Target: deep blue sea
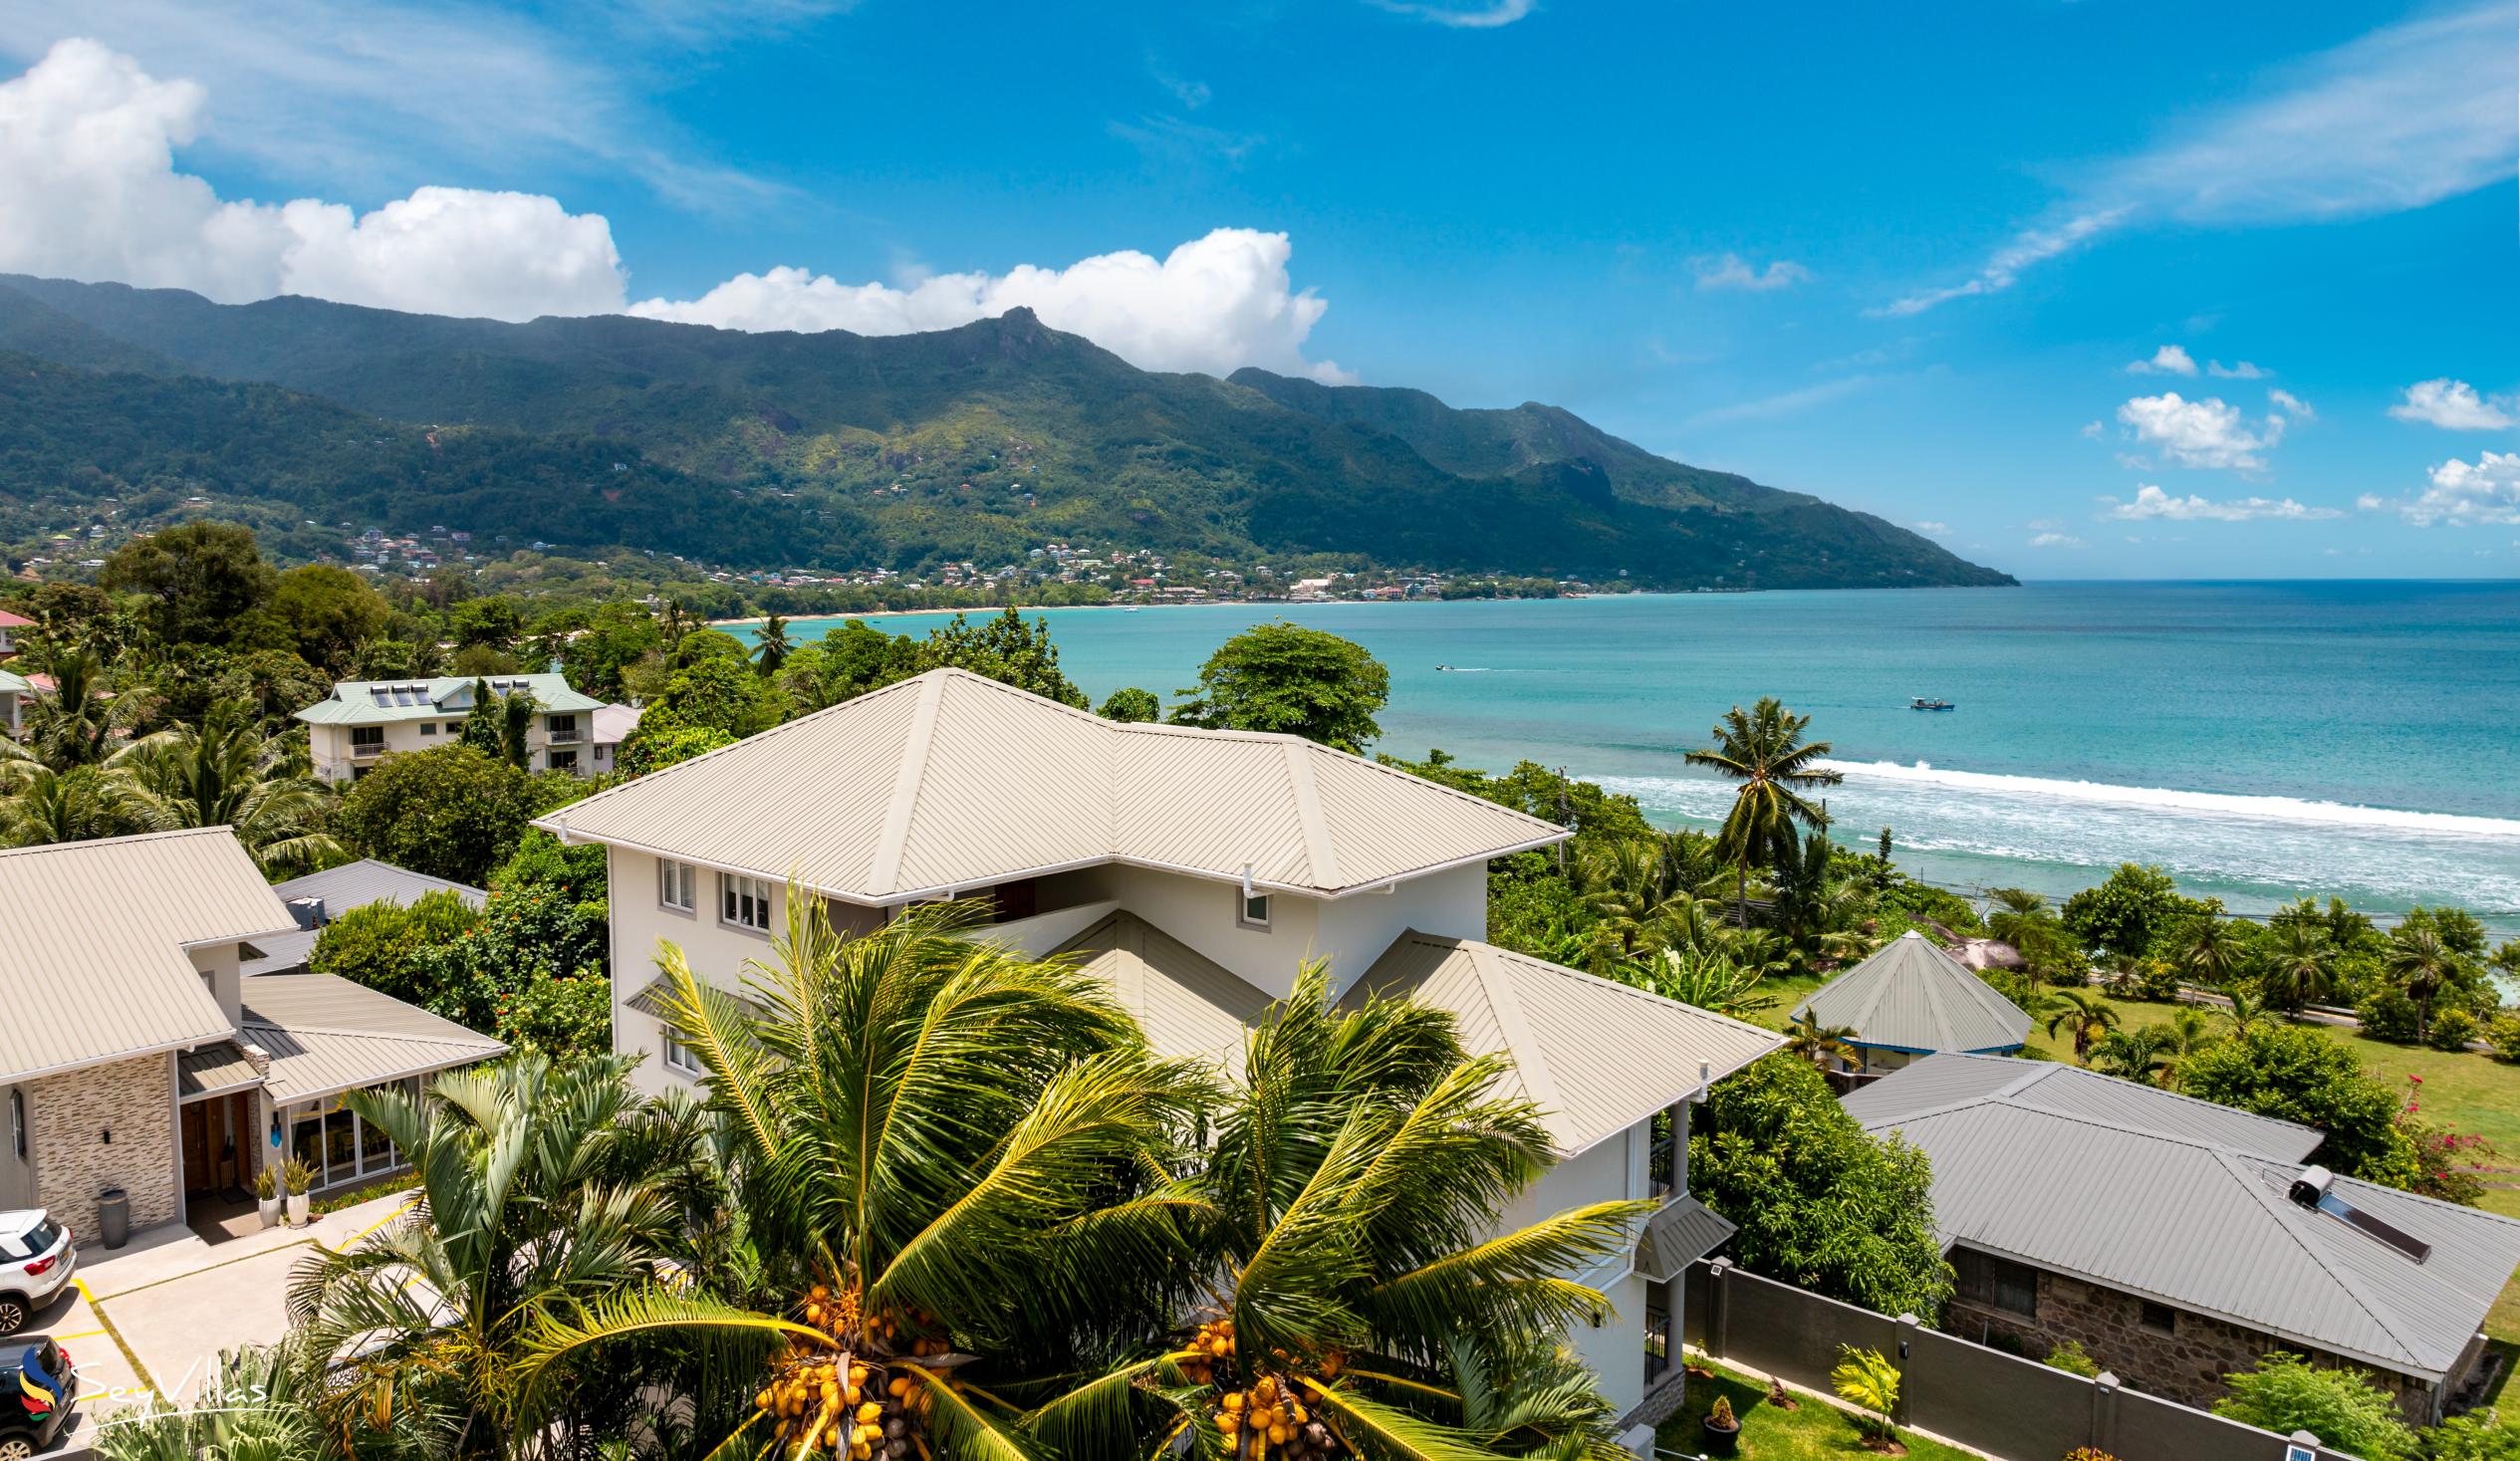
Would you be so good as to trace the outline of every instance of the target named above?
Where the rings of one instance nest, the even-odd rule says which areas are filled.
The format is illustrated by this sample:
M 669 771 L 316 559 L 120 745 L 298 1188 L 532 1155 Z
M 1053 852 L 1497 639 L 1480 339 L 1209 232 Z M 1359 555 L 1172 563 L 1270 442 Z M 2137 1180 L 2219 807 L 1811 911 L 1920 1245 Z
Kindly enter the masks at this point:
M 1730 791 L 1681 764 L 1724 708 L 1770 693 L 1809 716 L 1847 780 L 1828 795 L 1837 835 L 1868 847 L 1886 825 L 1909 870 L 1962 889 L 2021 884 L 2061 895 L 2096 880 L 2121 859 L 2160 862 L 2188 888 L 2257 911 L 2302 892 L 2336 893 L 2376 910 L 2448 899 L 2520 932 L 2520 583 L 2041 584 L 2022 589 L 1643 596 L 1548 601 L 1046 610 L 1065 670 L 1095 697 L 1134 684 L 1172 699 L 1218 642 L 1257 619 L 1286 617 L 1358 639 L 1390 667 L 1392 692 L 1379 749 L 1415 758 L 1439 746 L 1467 764 L 1500 767 L 1528 757 L 1631 794 L 1664 825 L 1712 826 Z M 914 634 L 946 615 L 906 615 L 879 622 Z M 1949 714 L 1908 710 L 1915 695 L 1955 701 Z M 800 639 L 823 632 L 820 620 L 793 624 Z

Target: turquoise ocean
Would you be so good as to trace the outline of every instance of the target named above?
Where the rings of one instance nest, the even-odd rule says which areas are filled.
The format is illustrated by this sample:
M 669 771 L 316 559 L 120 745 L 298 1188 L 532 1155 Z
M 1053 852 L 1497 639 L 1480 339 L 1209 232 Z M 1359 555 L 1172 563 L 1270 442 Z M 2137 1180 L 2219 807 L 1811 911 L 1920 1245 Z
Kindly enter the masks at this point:
M 2161 863 L 2188 889 L 2257 912 L 2304 892 L 2342 895 L 2375 911 L 2447 900 L 2520 933 L 2520 583 L 2312 583 L 2038 584 L 2022 589 L 1603 597 L 1583 600 L 1045 609 L 1067 673 L 1096 698 L 1133 684 L 1171 700 L 1217 643 L 1252 622 L 1280 616 L 1357 639 L 1391 668 L 1381 750 L 1414 759 L 1439 746 L 1466 764 L 1498 769 L 1529 758 L 1632 795 L 1663 826 L 1711 827 L 1730 790 L 1681 763 L 1725 708 L 1771 693 L 1811 719 L 1847 780 L 1827 795 L 1836 836 L 1869 848 L 1886 825 L 1908 870 L 1964 891 L 2019 884 L 2060 896 L 2097 880 L 2122 859 Z M 921 633 L 950 614 L 879 618 L 888 631 Z M 839 620 L 795 620 L 790 633 L 809 640 Z M 1948 714 L 1907 709 L 1917 695 L 1954 701 Z

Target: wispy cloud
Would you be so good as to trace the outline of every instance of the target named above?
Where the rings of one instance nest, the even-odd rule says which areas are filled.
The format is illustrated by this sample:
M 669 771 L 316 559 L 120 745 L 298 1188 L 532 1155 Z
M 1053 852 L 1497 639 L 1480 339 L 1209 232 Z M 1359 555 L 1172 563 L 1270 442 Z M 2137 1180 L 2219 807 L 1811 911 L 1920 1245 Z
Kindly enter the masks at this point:
M 2044 531 L 2038 533 L 2029 540 L 2029 546 L 2035 548 L 2080 548 L 2085 546 L 2084 540 L 2074 535 L 2059 531 Z
M 1133 144 L 1151 158 L 1177 163 L 1208 159 L 1237 164 L 1267 141 L 1266 135 L 1209 125 L 1168 115 L 1148 115 L 1127 122 L 1115 120 L 1106 124 L 1109 134 Z
M 1687 429 L 1790 416 L 1870 388 L 1884 378 L 1873 374 L 1855 374 L 1787 391 L 1715 407 L 1695 413 L 1680 424 Z
M 1445 3 L 1441 0 L 1368 0 L 1378 8 L 1450 28 L 1489 29 L 1510 25 L 1529 16 L 1538 8 L 1536 0 L 1490 0 L 1461 4 Z
M 1773 260 L 1762 270 L 1736 253 L 1727 252 L 1717 256 L 1702 257 L 1692 261 L 1696 288 L 1700 290 L 1734 290 L 1765 292 L 1781 289 L 1812 278 L 1812 272 L 1804 266 L 1789 260 Z
M 2095 168 L 2085 186 L 2013 235 L 1965 282 L 1908 294 L 1876 313 L 1910 316 L 1959 298 L 2008 290 L 2029 266 L 2059 256 L 2108 231 L 2144 222 L 2233 227 L 2353 218 L 2416 208 L 2512 178 L 2520 151 L 2511 121 L 2520 96 L 2512 63 L 2510 7 L 2494 0 L 2386 27 L 2287 69 L 2253 100 L 2203 115 L 2141 153 Z
M 2128 372 L 2141 374 L 2163 373 L 2192 377 L 2198 373 L 2199 367 L 2186 350 L 2173 344 L 2160 346 L 2153 356 L 2146 360 L 2130 363 L 2126 367 Z
M 2104 517 L 2132 522 L 2152 520 L 2238 522 L 2264 520 L 2310 521 L 2334 519 L 2344 515 L 2340 509 L 2307 506 L 2291 498 L 2271 499 L 2256 496 L 2218 501 L 2195 495 L 2172 496 L 2156 485 L 2143 484 L 2132 502 L 2106 496 L 2098 500 L 2109 507 Z
M 1150 54 L 1147 59 L 1148 74 L 1158 87 L 1173 97 L 1176 103 L 1186 110 L 1195 111 L 1204 107 L 1213 99 L 1212 89 L 1204 82 L 1176 76 L 1157 58 Z
M 2400 401 L 2388 409 L 2393 418 L 2454 430 L 2501 430 L 2520 425 L 2520 401 L 2512 397 L 2486 398 L 2465 381 L 2437 377 L 2405 387 Z
M 2242 361 L 2228 366 L 2219 361 L 2209 362 L 2206 367 L 2207 373 L 2215 377 L 2252 380 L 2263 378 L 2272 373 L 2250 362 Z

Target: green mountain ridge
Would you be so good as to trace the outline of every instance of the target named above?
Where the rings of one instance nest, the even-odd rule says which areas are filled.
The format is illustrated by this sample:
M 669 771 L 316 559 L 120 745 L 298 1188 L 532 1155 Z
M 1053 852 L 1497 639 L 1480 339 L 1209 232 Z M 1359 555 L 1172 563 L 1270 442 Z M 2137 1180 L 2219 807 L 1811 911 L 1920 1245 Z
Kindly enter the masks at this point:
M 43 411 L 44 429 L 0 451 L 0 497 L 104 495 L 187 479 L 198 490 L 287 504 L 311 519 L 410 529 L 440 522 L 492 537 L 585 549 L 630 545 L 744 567 L 917 568 L 944 558 L 1000 562 L 1053 540 L 1199 553 L 1234 563 L 1333 553 L 1399 569 L 1607 579 L 1657 587 L 1809 587 L 2011 583 L 1884 520 L 1652 455 L 1553 406 L 1458 411 L 1419 391 L 1322 385 L 1250 369 L 1230 378 L 1145 371 L 1021 310 L 951 330 L 897 337 L 724 331 L 612 316 L 509 323 L 410 315 L 290 297 L 228 307 L 180 292 L 0 276 L 0 348 L 52 367 L 9 370 L 9 411 Z

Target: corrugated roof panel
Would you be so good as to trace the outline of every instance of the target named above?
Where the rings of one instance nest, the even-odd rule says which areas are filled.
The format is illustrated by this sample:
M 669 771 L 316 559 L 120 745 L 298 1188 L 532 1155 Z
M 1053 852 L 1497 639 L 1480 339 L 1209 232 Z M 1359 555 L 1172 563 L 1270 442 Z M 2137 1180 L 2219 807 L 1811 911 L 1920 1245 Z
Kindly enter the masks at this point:
M 0 1023 L 0 1079 L 81 1065 L 128 1054 L 226 1038 L 233 1029 L 187 955 L 185 946 L 237 941 L 294 927 L 294 921 L 228 829 L 212 828 L 0 852 L 0 984 L 10 1015 Z
M 322 897 L 330 914 L 383 900 L 408 905 L 431 891 L 452 891 L 477 909 L 487 898 L 483 889 L 407 869 L 376 859 L 362 859 L 276 883 L 272 890 L 285 901 L 301 897 Z
M 1341 1002 L 1351 1007 L 1369 997 L 1407 997 L 1452 1012 L 1461 1042 L 1473 1053 L 1506 1055 L 1517 1067 L 1512 1096 L 1540 1104 L 1553 1141 L 1563 1153 L 1579 1152 L 1685 1097 L 1698 1084 L 1701 1061 L 1715 1080 L 1782 1046 L 1780 1035 L 1591 975 L 1482 943 L 1411 932 L 1399 936 Z
M 1812 1012 L 1822 1025 L 1852 1029 L 1859 1044 L 1916 1052 L 2006 1050 L 2025 1045 L 2031 1018 L 1994 991 L 1982 978 L 1912 929 L 1813 993 L 1791 1013 Z
M 2455 1361 L 2520 1261 L 2520 1221 L 2339 1178 L 2332 1190 L 2434 1245 L 2422 1264 L 2285 1195 L 2300 1168 L 2200 1140 L 2124 1127 L 1999 1096 L 1866 1125 L 1876 1132 L 1894 1130 L 1923 1149 L 1931 1165 L 1935 1224 L 1946 1242 L 1966 1244 L 2407 1373 L 2436 1377 Z
M 1858 1120 L 1869 1124 L 1995 1096 L 2067 1114 L 2088 1116 L 2114 1124 L 2210 1142 L 2251 1154 L 2287 1161 L 2306 1160 L 2325 1137 L 2315 1128 L 2225 1106 L 2060 1063 L 1995 1056 L 1945 1053 L 1934 1055 L 1854 1091 L 1842 1102 Z
M 1008 715 L 1020 692 L 974 676 L 940 681 L 928 688 L 939 696 L 893 877 L 881 891 L 908 891 L 991 881 L 1011 868 L 1059 866 L 1105 855 L 1112 836 L 1105 807 L 1080 804 L 1073 789 L 1106 781 L 1109 775 L 1109 743 L 1092 722 L 1066 716 Z
M 1258 881 L 1315 886 L 1307 833 L 1289 777 L 1284 743 L 1274 738 L 1216 737 L 1173 731 L 1126 735 L 1114 747 L 1116 780 L 1111 793 L 1116 815 L 1116 850 L 1140 860 L 1170 866 L 1228 870 L 1237 875 L 1247 864 Z
M 1649 1217 L 1640 1233 L 1633 1264 L 1638 1274 L 1654 1282 L 1667 1283 L 1678 1277 L 1689 1265 L 1721 1245 L 1738 1231 L 1737 1226 L 1693 1197 L 1683 1196 L 1673 1199 Z
M 292 973 L 259 977 L 245 986 L 243 1037 L 272 1055 L 272 1067 L 266 1086 L 275 1101 L 292 1102 L 489 1059 L 506 1052 L 505 1044 L 336 975 Z
M 939 669 L 758 734 L 741 743 L 601 793 L 537 823 L 580 840 L 623 844 L 783 879 L 793 873 L 817 890 L 871 903 L 947 886 L 965 887 L 1087 860 L 1131 860 L 1175 867 L 1227 881 L 1240 878 L 1333 894 L 1418 870 L 1564 837 L 1557 826 L 1291 737 L 1120 724 L 955 669 Z M 1361 870 L 1344 866 L 1344 846 Z
M 178 1099 L 185 1100 L 250 1088 L 261 1083 L 264 1078 L 232 1040 L 182 1053 L 177 1059 Z
M 1206 957 L 1133 914 L 1115 911 L 1061 946 L 1057 955 L 1072 958 L 1111 986 L 1122 1005 L 1141 1024 L 1151 1048 L 1167 1058 L 1208 1060 L 1229 1077 L 1239 1076 L 1244 1061 L 1246 1029 L 1265 1015 L 1271 1004 L 1268 996 Z

